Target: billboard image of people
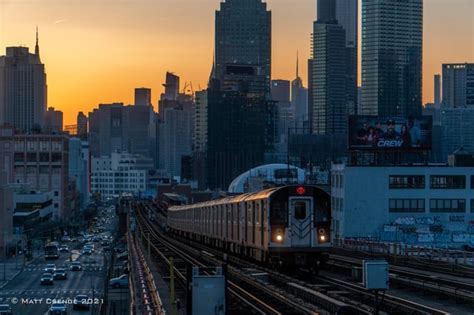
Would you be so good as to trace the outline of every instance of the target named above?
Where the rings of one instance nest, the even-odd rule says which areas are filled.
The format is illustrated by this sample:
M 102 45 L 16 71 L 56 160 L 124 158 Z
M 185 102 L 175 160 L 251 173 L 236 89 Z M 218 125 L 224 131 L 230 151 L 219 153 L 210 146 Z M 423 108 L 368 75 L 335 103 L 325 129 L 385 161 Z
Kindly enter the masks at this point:
M 416 118 L 392 117 L 366 116 L 349 116 L 349 150 L 431 150 L 432 146 L 432 116 L 424 116 Z

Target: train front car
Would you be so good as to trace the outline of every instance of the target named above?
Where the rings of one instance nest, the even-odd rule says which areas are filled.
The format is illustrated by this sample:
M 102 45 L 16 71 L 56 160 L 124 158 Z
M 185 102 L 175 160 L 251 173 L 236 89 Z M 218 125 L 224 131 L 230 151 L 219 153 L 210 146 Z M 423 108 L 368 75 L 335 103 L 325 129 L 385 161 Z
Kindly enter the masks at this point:
M 288 267 L 307 267 L 317 272 L 320 264 L 327 260 L 327 253 L 332 246 L 330 230 L 331 226 L 331 216 L 330 195 L 317 187 L 302 185 L 300 186 L 286 186 L 279 189 L 272 193 L 270 197 L 270 213 L 269 217 L 270 223 L 271 242 L 269 243 L 268 250 L 271 264 L 275 266 Z

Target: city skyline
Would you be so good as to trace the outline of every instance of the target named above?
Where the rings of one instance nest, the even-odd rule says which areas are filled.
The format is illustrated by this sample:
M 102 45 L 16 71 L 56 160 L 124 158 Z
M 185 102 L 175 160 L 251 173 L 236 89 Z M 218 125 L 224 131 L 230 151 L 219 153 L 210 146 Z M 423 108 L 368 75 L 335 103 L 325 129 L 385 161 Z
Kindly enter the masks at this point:
M 185 81 L 192 81 L 194 91 L 206 88 L 212 64 L 214 12 L 219 8 L 219 0 L 184 1 L 164 1 L 158 5 L 150 1 L 122 1 L 110 8 L 107 16 L 101 15 L 102 9 L 111 4 L 107 1 L 101 3 L 70 0 L 63 3 L 38 1 L 1 1 L 0 6 L 0 54 L 4 54 L 5 47 L 23 45 L 33 50 L 35 38 L 35 25 L 39 26 L 41 55 L 48 77 L 48 105 L 63 111 L 65 124 L 74 124 L 78 111 L 89 112 L 100 103 L 122 102 L 133 104 L 133 88 L 145 86 L 152 89 L 152 103 L 156 110 L 159 95 L 162 91 L 163 73 L 167 71 L 175 72 Z M 474 9 L 474 2 L 467 0 L 444 1 L 440 0 L 425 1 L 423 94 L 423 104 L 433 101 L 433 75 L 441 72 L 441 63 L 459 63 L 470 62 L 474 57 L 474 45 L 472 41 L 474 30 L 474 21 L 470 14 Z M 300 70 L 305 86 L 307 86 L 307 70 L 305 64 L 310 54 L 310 40 L 311 26 L 316 16 L 315 0 L 303 0 L 293 3 L 282 0 L 266 1 L 273 15 L 272 40 L 272 78 L 292 80 L 294 76 L 294 62 L 299 49 L 301 63 Z

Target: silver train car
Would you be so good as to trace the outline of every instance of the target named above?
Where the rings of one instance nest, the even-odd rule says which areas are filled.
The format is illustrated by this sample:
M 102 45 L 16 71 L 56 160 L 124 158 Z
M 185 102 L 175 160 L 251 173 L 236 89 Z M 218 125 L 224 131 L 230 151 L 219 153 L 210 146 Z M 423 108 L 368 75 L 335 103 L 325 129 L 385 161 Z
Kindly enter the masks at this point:
M 168 224 L 171 232 L 200 242 L 274 266 L 306 266 L 317 270 L 319 264 L 327 259 L 327 252 L 331 247 L 331 211 L 329 194 L 314 186 L 300 185 L 269 188 L 260 192 L 244 194 L 201 203 L 179 206 L 173 206 L 168 209 Z

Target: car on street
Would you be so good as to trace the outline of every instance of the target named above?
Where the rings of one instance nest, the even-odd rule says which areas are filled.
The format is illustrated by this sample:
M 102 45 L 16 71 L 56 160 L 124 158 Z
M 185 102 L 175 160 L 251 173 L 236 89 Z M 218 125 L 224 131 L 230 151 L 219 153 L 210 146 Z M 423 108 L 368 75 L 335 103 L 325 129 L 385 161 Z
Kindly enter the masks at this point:
M 56 269 L 53 275 L 54 280 L 66 280 L 67 278 L 67 274 L 66 269 L 62 268 L 57 268 L 59 269 Z
M 64 236 L 61 238 L 62 243 L 63 242 L 70 242 L 71 240 L 70 236 L 66 236 L 68 235 Z
M 53 285 L 54 283 L 54 279 L 53 274 L 49 273 L 44 273 L 41 278 L 40 280 L 40 284 L 43 285 Z
M 76 310 L 88 310 L 90 309 L 90 305 L 88 302 L 89 297 L 86 295 L 78 295 L 74 298 L 73 305 L 73 309 Z
M 11 309 L 10 305 L 6 304 L 0 304 L 0 315 L 10 315 L 14 314 L 12 312 L 12 307 Z
M 54 273 L 56 269 L 56 265 L 54 264 L 47 264 L 45 269 L 44 270 L 45 273 L 48 273 L 53 274 Z
M 63 247 L 62 245 L 59 249 L 60 252 L 65 252 L 65 253 L 69 252 L 69 250 L 68 246 L 63 245 Z
M 92 255 L 92 249 L 90 248 L 84 248 L 83 250 L 83 254 L 88 255 L 88 256 Z
M 69 271 L 80 271 L 82 270 L 82 266 L 81 262 L 77 261 L 73 261 L 75 262 L 72 262 L 69 269 L 71 270 Z
M 53 303 L 50 308 L 48 312 L 48 315 L 66 315 L 67 313 L 67 306 L 63 303 Z
M 109 283 L 110 287 L 115 288 L 121 288 L 128 287 L 129 281 L 128 275 L 126 274 L 124 274 L 119 277 L 111 279 Z

